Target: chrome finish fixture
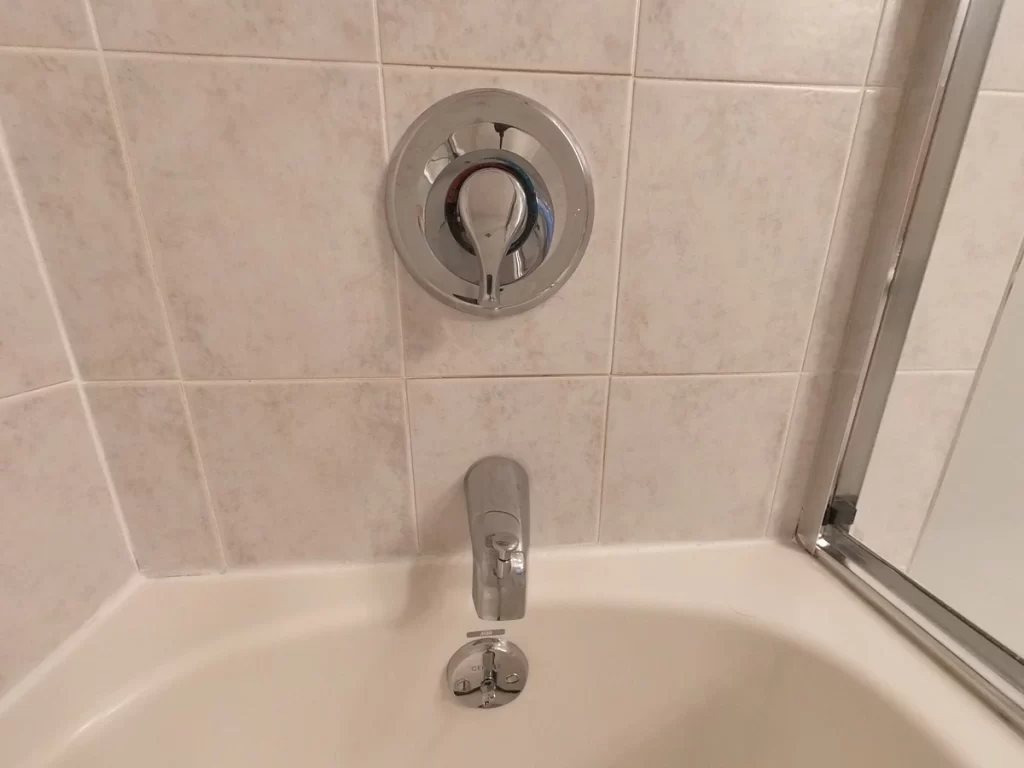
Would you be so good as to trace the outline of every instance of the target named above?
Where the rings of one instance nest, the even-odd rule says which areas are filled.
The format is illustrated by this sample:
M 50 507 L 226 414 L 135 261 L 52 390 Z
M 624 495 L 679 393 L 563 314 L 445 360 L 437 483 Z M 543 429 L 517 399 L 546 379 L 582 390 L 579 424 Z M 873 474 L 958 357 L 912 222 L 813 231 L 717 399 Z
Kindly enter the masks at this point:
M 480 262 L 479 306 L 497 308 L 499 304 L 500 266 L 516 240 L 522 236 L 526 223 L 526 194 L 521 183 L 510 173 L 502 169 L 488 167 L 474 172 L 467 177 L 458 195 L 458 211 L 462 225 Z
M 841 529 L 830 525 L 823 529 L 816 552 L 819 560 L 890 620 L 1011 725 L 1024 733 L 1024 664 L 1019 656 L 998 642 Z
M 511 459 L 500 457 L 487 457 L 475 463 L 465 475 L 465 487 L 473 561 L 472 593 L 477 616 L 483 620 L 500 621 L 524 618 L 526 607 L 526 561 L 529 542 L 529 486 L 527 474 L 522 466 Z
M 836 502 L 855 508 L 927 264 L 1004 0 L 949 0 L 923 16 L 927 24 L 916 46 L 899 126 L 894 139 L 851 312 L 872 319 L 857 323 L 850 321 L 843 351 L 840 370 L 836 375 L 797 534 L 798 541 L 811 553 L 816 550 L 822 525 L 832 522 L 829 510 Z
M 447 666 L 447 679 L 449 688 L 459 703 L 470 708 L 492 709 L 510 703 L 522 692 L 528 678 L 528 665 L 526 657 L 520 648 L 510 641 L 497 638 L 481 638 L 468 643 L 454 653 Z
M 590 172 L 580 146 L 563 123 L 540 104 L 516 93 L 495 89 L 482 89 L 455 94 L 433 105 L 411 124 L 393 154 L 386 181 L 386 212 L 392 239 L 407 270 L 424 289 L 446 304 L 469 313 L 490 317 L 524 311 L 550 297 L 567 281 L 582 259 L 593 225 L 594 196 Z
M 859 496 L 915 307 L 976 99 L 1003 0 L 972 0 L 962 29 L 961 42 L 949 64 L 948 76 L 935 119 L 933 132 L 922 166 L 915 197 L 907 215 L 905 231 L 863 383 L 856 415 L 852 424 L 844 458 L 837 478 L 836 495 L 855 499 Z
M 944 9 L 925 15 L 931 38 L 919 40 L 913 70 L 917 79 L 909 85 L 875 217 L 855 300 L 863 303 L 872 322 L 848 335 L 837 374 L 797 535 L 799 543 L 925 650 L 1008 723 L 1024 733 L 1024 658 L 1009 650 L 848 534 L 907 332 L 1003 4 L 1003 0 L 957 0 Z M 948 45 L 940 50 L 934 37 L 948 34 Z M 879 234 L 879 220 L 893 231 Z M 893 173 L 901 157 L 911 161 Z

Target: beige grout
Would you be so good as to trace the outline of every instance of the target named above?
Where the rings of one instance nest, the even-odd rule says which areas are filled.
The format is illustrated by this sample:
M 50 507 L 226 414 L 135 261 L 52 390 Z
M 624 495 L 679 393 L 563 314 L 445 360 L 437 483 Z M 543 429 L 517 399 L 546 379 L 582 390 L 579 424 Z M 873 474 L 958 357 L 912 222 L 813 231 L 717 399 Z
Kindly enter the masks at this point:
M 482 374 L 393 377 L 335 377 L 305 378 L 183 379 L 184 387 L 284 385 L 294 384 L 311 385 L 431 381 L 445 381 L 513 379 L 534 380 L 592 378 L 630 379 L 645 378 L 721 378 L 782 376 L 805 373 L 827 373 L 827 371 L 766 370 L 760 371 L 644 372 L 609 373 L 605 372 L 567 372 L 543 374 L 480 373 Z M 130 379 L 126 380 L 89 380 L 85 382 L 90 386 L 107 386 L 111 387 L 178 383 L 178 380 L 160 379 Z
M 636 78 L 637 65 L 640 40 L 639 42 L 642 8 L 642 4 L 643 0 L 636 0 L 634 15 L 634 22 L 632 42 L 631 55 L 630 75 Z
M 99 54 L 99 63 L 106 96 L 117 138 L 137 224 L 142 237 L 144 251 L 159 309 L 163 322 L 167 346 L 170 351 L 189 438 L 196 453 L 197 465 L 204 498 L 207 504 L 207 512 L 222 568 L 226 568 L 226 555 L 219 523 L 213 505 L 212 496 L 193 419 L 182 381 L 183 377 L 181 364 L 173 333 L 165 295 L 143 210 L 122 124 L 102 43 L 90 0 L 83 0 L 88 22 L 96 50 Z
M 215 506 L 201 450 L 189 400 L 183 382 L 179 381 L 178 386 L 179 397 L 183 408 L 189 438 L 196 453 L 197 468 L 200 476 L 200 483 L 217 551 L 220 558 L 220 572 L 226 571 L 228 567 L 228 559 L 220 524 L 215 510 Z
M 600 489 L 599 487 L 597 519 L 595 523 L 595 542 L 600 542 L 604 510 L 605 474 L 608 453 L 610 412 L 612 392 L 612 382 L 615 377 L 615 341 L 625 239 L 630 159 L 636 85 L 635 71 L 638 54 L 641 0 L 636 0 L 630 70 L 631 74 L 627 99 L 625 122 L 626 127 L 624 144 L 623 171 L 623 191 L 616 272 L 613 285 L 611 323 L 609 345 L 609 370 L 605 386 L 605 410 L 604 414 L 602 455 L 599 471 Z
M 344 67 L 369 68 L 378 66 L 375 61 L 332 59 L 306 58 L 275 56 L 247 55 L 186 52 L 133 51 L 128 50 L 104 49 L 104 55 L 114 60 L 125 59 L 153 61 L 198 62 L 238 63 L 261 64 L 272 66 L 293 67 Z
M 1011 98 L 1017 98 L 1024 97 L 1024 91 L 1007 89 L 980 88 L 978 92 L 978 96 L 987 95 Z
M 978 368 L 961 369 L 912 369 L 898 368 L 895 373 L 896 376 L 915 375 L 927 376 L 934 375 L 960 375 L 969 374 L 973 375 L 977 373 Z
M 386 169 L 390 156 L 390 143 L 388 129 L 385 85 L 382 58 L 382 53 L 377 0 L 372 0 L 374 41 L 377 60 L 375 65 L 377 74 L 378 92 L 380 104 L 381 137 L 383 158 Z M 386 244 L 392 252 L 395 282 L 395 298 L 399 336 L 399 348 L 400 376 L 405 379 L 406 373 L 406 364 L 404 350 L 404 330 L 401 310 L 400 283 L 399 279 L 401 266 L 397 253 L 391 246 L 390 237 Z
M 42 394 L 65 385 L 74 385 L 76 382 L 72 378 L 37 386 L 21 391 L 9 393 L 0 397 L 0 403 L 9 403 L 24 398 Z
M 22 46 L 0 45 L 0 56 L 17 55 L 21 54 L 26 55 L 40 55 L 79 56 L 83 57 L 96 56 L 98 52 L 95 48 L 63 48 L 55 46 Z
M 858 91 L 862 86 L 856 83 L 829 83 L 821 82 L 754 80 L 738 80 L 723 78 L 705 78 L 650 75 L 636 75 L 629 72 L 593 71 L 573 71 L 514 69 L 497 67 L 463 66 L 431 64 L 383 63 L 384 70 L 448 70 L 460 72 L 513 74 L 533 77 L 572 78 L 600 77 L 605 78 L 626 78 L 632 80 L 656 83 L 730 86 L 790 90 L 803 90 L 810 89 L 843 92 Z M 887 86 L 871 86 L 875 88 L 882 88 Z
M 406 433 L 406 458 L 409 469 L 409 496 L 412 513 L 414 541 L 417 554 L 423 552 L 420 536 L 420 531 L 416 493 L 416 479 L 415 462 L 412 443 L 413 439 L 413 428 L 408 388 L 408 380 L 403 382 L 402 392 L 403 417 Z
M 601 530 L 604 516 L 606 477 L 610 424 L 610 417 L 613 377 L 608 375 L 605 379 L 605 407 L 602 427 L 603 435 L 602 455 L 598 475 L 599 482 L 598 495 L 598 506 L 595 524 L 594 543 L 601 543 Z
M 857 84 L 799 81 L 745 80 L 738 80 L 723 78 L 712 78 L 647 75 L 638 75 L 633 78 L 640 81 L 663 84 L 686 84 L 698 86 L 720 86 L 742 88 L 760 88 L 774 90 L 804 90 L 811 89 L 819 91 L 851 92 L 859 90 L 863 87 Z
M 880 8 L 871 50 L 865 66 L 861 81 L 862 87 L 869 87 L 869 82 L 871 75 L 871 70 L 878 52 L 878 47 L 880 35 L 887 11 L 890 5 L 895 3 L 898 0 L 884 0 Z
M 828 241 L 825 247 L 825 253 L 817 283 L 817 288 L 808 326 L 800 366 L 801 379 L 794 390 L 782 443 L 781 460 L 777 470 L 771 494 L 771 499 L 765 519 L 764 535 L 768 535 L 773 520 L 775 505 L 780 483 L 785 466 L 786 453 L 790 448 L 792 428 L 797 412 L 798 400 L 801 390 L 802 376 L 807 373 L 806 366 L 823 287 L 830 259 L 832 255 L 831 251 L 846 191 L 846 183 L 849 176 L 851 161 L 863 110 L 865 89 L 861 88 L 856 114 L 852 128 L 832 219 Z
M 415 467 L 412 442 L 411 408 L 409 399 L 401 293 L 401 266 L 397 252 L 392 248 L 392 255 L 395 283 L 395 306 L 398 329 L 400 372 L 402 383 L 402 400 L 403 418 L 406 434 L 406 459 L 409 472 L 408 500 L 412 515 L 413 533 L 416 552 L 421 552 L 420 542 L 419 519 L 415 488 Z M 381 128 L 384 164 L 387 168 L 391 151 L 389 138 L 381 36 L 380 29 L 378 0 L 372 0 L 372 18 L 379 92 Z M 388 247 L 392 247 L 389 240 Z
M 428 63 L 382 62 L 349 60 L 174 52 L 138 51 L 114 49 L 72 49 L 19 46 L 0 46 L 0 54 L 15 53 L 58 55 L 101 55 L 108 59 L 124 58 L 181 61 L 214 60 L 241 63 L 260 63 L 272 65 L 306 65 L 352 67 L 378 67 L 384 69 L 447 70 L 459 72 L 486 72 L 521 75 L 535 77 L 574 77 L 583 78 L 598 77 L 629 78 L 635 80 L 662 83 L 729 86 L 774 89 L 809 89 L 835 91 L 853 91 L 863 87 L 855 83 L 796 81 L 750 80 L 719 78 L 682 77 L 666 75 L 636 75 L 630 72 L 595 69 L 582 70 L 533 69 Z M 982 92 L 1001 93 L 1009 95 L 1024 95 L 1024 92 L 983 89 Z M 886 86 L 870 86 L 878 89 Z
M 35 228 L 31 218 L 26 199 L 18 177 L 4 126 L 0 122 L 0 163 L 8 168 L 14 197 L 46 295 L 54 315 L 60 338 L 72 372 L 72 381 L 78 394 L 88 429 L 111 500 L 113 511 L 120 527 L 128 554 L 138 572 L 138 563 L 123 510 L 91 408 L 86 395 L 78 362 L 73 350 L 64 317 L 58 302 Z

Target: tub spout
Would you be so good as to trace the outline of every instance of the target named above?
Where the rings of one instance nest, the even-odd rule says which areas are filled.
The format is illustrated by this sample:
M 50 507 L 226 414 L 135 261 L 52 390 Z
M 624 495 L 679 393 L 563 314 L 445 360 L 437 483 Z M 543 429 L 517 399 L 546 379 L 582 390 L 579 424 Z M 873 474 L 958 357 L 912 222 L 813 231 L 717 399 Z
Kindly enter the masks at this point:
M 513 460 L 501 457 L 488 457 L 475 463 L 466 474 L 465 485 L 473 561 L 472 593 L 477 614 L 481 619 L 497 621 L 518 619 L 524 617 L 526 604 L 526 569 L 529 529 L 529 498 L 528 479 L 524 468 Z

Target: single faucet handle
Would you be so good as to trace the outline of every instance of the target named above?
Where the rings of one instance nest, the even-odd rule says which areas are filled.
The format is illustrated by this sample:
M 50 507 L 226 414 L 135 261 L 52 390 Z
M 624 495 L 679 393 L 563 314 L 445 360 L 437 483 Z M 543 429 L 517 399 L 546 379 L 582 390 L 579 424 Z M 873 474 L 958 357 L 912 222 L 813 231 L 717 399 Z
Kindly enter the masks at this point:
M 458 196 L 457 207 L 464 228 L 480 264 L 481 274 L 477 301 L 480 306 L 497 308 L 500 300 L 500 268 L 503 260 L 526 227 L 528 216 L 526 193 L 522 184 L 512 173 L 498 167 L 485 167 L 473 172 L 463 183 Z

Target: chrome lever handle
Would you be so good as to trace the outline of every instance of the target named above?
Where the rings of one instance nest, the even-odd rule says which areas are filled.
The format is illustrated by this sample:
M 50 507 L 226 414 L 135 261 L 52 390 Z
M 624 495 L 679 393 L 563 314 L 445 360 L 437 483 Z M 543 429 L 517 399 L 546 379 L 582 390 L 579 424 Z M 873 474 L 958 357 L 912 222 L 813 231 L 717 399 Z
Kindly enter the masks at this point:
M 486 307 L 497 307 L 499 303 L 500 285 L 500 267 L 511 246 L 522 234 L 528 218 L 526 194 L 522 184 L 511 174 L 499 168 L 487 167 L 473 172 L 463 183 L 458 195 L 458 210 L 462 223 L 480 263 L 480 278 L 478 305 Z

